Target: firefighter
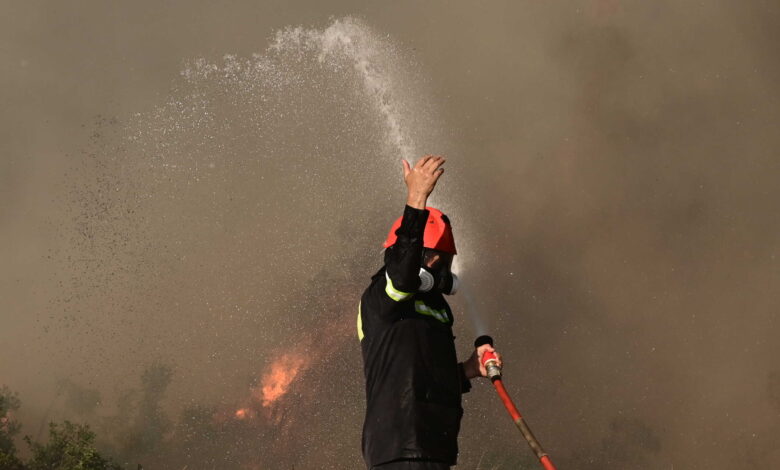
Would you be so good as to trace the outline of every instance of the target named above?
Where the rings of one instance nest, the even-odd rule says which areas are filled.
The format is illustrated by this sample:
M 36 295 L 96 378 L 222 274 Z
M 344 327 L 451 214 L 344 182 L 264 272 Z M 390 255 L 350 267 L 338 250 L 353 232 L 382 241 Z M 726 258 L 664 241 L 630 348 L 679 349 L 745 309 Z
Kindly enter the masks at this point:
M 395 222 L 385 243 L 384 266 L 373 276 L 360 301 L 357 324 L 364 365 L 367 401 L 362 447 L 364 458 L 369 469 L 388 470 L 442 470 L 456 464 L 458 451 L 457 440 L 462 414 L 461 395 L 471 388 L 470 379 L 487 375 L 481 359 L 485 351 L 495 351 L 488 343 L 476 349 L 467 361 L 458 363 L 452 329 L 454 317 L 443 295 L 453 295 L 457 289 L 458 280 L 451 267 L 456 250 L 449 219 L 437 209 L 426 207 L 427 200 L 443 172 L 444 157 L 426 155 L 412 167 L 403 159 L 403 176 L 408 189 L 406 206 L 402 217 Z

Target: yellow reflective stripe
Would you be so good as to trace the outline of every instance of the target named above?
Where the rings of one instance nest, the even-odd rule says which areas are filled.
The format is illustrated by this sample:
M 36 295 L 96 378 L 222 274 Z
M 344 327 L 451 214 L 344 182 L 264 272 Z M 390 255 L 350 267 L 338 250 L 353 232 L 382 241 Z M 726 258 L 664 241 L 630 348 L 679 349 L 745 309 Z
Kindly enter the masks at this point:
M 385 290 L 388 296 L 395 301 L 402 301 L 412 296 L 412 293 L 407 293 L 399 290 L 394 287 L 388 273 L 386 271 L 386 286 Z
M 422 301 L 415 301 L 415 310 L 419 313 L 425 315 L 431 316 L 444 323 L 449 323 L 449 319 L 446 310 L 437 310 L 432 308 L 428 306 Z
M 364 334 L 362 326 L 362 301 L 359 305 L 357 320 L 357 329 L 359 341 L 360 341 L 364 338 Z

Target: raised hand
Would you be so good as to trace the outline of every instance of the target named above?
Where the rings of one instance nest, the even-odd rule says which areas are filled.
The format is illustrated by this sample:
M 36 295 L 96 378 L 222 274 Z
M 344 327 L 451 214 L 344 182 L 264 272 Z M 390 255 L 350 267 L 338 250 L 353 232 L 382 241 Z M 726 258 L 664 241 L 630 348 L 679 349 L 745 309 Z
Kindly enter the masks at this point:
M 426 207 L 427 199 L 433 190 L 439 178 L 444 172 L 443 164 L 447 161 L 443 156 L 424 155 L 412 168 L 406 160 L 402 160 L 404 179 L 408 189 L 407 205 L 419 209 L 423 209 Z

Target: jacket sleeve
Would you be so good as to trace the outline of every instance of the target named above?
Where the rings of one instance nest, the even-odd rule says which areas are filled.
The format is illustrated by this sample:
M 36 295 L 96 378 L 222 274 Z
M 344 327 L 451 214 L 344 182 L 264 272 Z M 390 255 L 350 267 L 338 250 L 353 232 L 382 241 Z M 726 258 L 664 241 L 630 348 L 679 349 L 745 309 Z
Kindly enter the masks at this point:
M 419 271 L 421 264 L 423 245 L 423 235 L 429 212 L 425 210 L 416 209 L 407 205 L 404 210 L 401 225 L 396 231 L 397 240 L 395 244 L 388 248 L 385 258 L 386 267 L 385 272 L 387 280 L 385 291 L 390 298 L 396 301 L 402 301 L 412 297 L 420 286 Z

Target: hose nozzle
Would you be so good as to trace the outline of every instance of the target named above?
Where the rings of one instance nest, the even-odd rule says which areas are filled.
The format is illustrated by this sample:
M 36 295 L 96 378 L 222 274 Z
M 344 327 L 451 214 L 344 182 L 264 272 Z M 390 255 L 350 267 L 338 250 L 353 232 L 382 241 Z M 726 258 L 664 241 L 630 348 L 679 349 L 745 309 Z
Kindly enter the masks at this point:
M 488 377 L 492 382 L 501 378 L 501 368 L 494 353 L 490 351 L 486 351 L 481 358 L 482 362 L 486 369 Z M 475 349 L 485 344 L 493 345 L 493 340 L 490 336 L 485 335 L 478 337 L 475 341 Z
M 494 353 L 487 350 L 483 355 L 482 360 L 487 372 L 487 377 L 492 381 L 496 380 L 501 378 L 501 368 L 498 364 L 497 359 Z

